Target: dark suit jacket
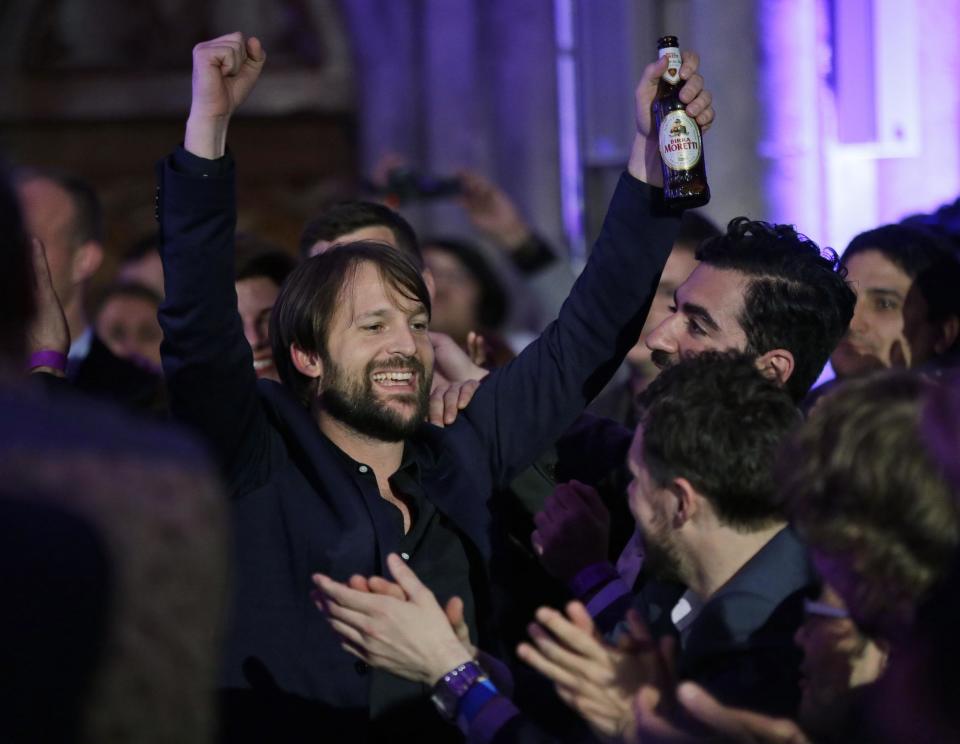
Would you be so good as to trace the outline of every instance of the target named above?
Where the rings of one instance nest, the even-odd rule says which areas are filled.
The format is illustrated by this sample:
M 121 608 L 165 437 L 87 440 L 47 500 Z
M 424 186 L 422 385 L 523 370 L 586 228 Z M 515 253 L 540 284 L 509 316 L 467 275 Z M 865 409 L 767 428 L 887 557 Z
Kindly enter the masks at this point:
M 75 388 L 84 394 L 114 402 L 131 411 L 151 415 L 157 418 L 167 418 L 166 400 L 162 377 L 158 374 L 145 369 L 130 361 L 114 355 L 94 333 L 88 355 L 69 371 L 68 377 Z
M 773 538 L 704 605 L 685 636 L 679 661 L 679 677 L 697 681 L 726 704 L 758 710 L 774 715 L 794 716 L 800 697 L 798 670 L 803 655 L 792 639 L 803 620 L 803 599 L 814 592 L 819 580 L 808 557 L 808 550 L 788 526 Z
M 261 705 L 271 726 L 269 741 L 293 740 L 296 721 L 312 722 L 309 738 L 315 739 L 318 725 L 352 727 L 367 717 L 370 677 L 345 650 L 310 600 L 311 574 L 320 570 L 336 579 L 384 573 L 384 556 L 372 519 L 346 465 L 305 408 L 282 385 L 256 381 L 236 305 L 232 263 L 235 205 L 232 162 L 196 159 L 181 149 L 158 166 L 158 203 L 167 294 L 159 315 L 165 338 L 162 350 L 172 413 L 202 431 L 219 456 L 234 497 L 236 599 L 229 623 L 223 682 L 228 689 L 244 691 L 248 712 Z M 469 552 L 486 561 L 491 555 L 489 497 L 535 459 L 571 423 L 614 372 L 640 331 L 676 231 L 677 218 L 656 212 L 657 192 L 624 174 L 590 261 L 556 321 L 512 363 L 490 375 L 454 425 L 441 429 L 425 424 L 415 437 L 424 494 L 462 531 Z M 276 725 L 287 722 L 292 730 L 281 734 Z

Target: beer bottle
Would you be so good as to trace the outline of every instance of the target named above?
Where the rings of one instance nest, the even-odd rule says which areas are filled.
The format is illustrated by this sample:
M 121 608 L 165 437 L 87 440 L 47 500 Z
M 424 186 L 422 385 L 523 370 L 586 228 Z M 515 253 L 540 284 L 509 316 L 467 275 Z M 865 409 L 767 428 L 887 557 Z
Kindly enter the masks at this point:
M 664 185 L 664 199 L 669 206 L 679 208 L 694 208 L 706 204 L 711 198 L 706 176 L 700 129 L 696 121 L 684 111 L 684 104 L 680 101 L 679 92 L 683 83 L 679 75 L 681 59 L 677 36 L 664 36 L 658 40 L 658 56 L 668 56 L 668 66 L 661 78 L 653 105 L 653 112 L 658 133 Z

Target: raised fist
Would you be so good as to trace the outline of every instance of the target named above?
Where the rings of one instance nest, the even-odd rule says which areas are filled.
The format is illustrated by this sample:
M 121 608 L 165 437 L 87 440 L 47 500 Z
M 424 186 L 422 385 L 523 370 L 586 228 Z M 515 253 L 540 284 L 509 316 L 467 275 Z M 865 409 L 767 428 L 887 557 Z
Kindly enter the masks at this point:
M 256 37 L 245 38 L 239 31 L 196 45 L 193 51 L 192 101 L 185 139 L 185 148 L 196 155 L 211 159 L 224 155 L 227 126 L 231 116 L 246 98 L 256 83 L 267 56 Z
M 230 117 L 251 91 L 265 62 L 266 56 L 258 39 L 254 37 L 246 39 L 239 31 L 196 45 L 193 51 L 193 72 L 191 116 Z

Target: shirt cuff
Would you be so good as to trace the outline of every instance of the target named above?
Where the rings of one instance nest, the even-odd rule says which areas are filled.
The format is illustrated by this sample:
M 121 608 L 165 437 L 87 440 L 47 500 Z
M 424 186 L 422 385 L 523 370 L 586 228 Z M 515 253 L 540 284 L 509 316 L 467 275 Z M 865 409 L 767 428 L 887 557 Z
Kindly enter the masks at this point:
M 176 149 L 172 156 L 172 165 L 174 170 L 182 174 L 210 178 L 218 178 L 227 175 L 233 167 L 233 159 L 229 151 L 222 157 L 217 159 L 208 159 L 197 156 L 187 151 L 181 144 Z

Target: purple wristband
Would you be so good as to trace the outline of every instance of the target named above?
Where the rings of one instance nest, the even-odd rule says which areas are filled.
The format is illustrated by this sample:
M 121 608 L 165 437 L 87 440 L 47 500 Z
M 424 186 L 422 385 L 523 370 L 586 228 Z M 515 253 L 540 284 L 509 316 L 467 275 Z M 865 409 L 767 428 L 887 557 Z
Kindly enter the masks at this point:
M 67 356 L 59 351 L 43 349 L 35 352 L 30 356 L 28 364 L 28 369 L 32 370 L 39 367 L 48 367 L 62 371 L 66 371 L 67 361 Z
M 578 598 L 582 598 L 590 592 L 595 590 L 619 577 L 615 568 L 610 562 L 598 562 L 585 567 L 570 580 L 569 586 L 573 594 Z
M 626 595 L 630 595 L 630 590 L 622 579 L 618 579 L 611 582 L 599 592 L 586 604 L 586 608 L 591 617 L 595 617 L 601 612 L 611 605 L 615 601 Z

